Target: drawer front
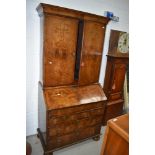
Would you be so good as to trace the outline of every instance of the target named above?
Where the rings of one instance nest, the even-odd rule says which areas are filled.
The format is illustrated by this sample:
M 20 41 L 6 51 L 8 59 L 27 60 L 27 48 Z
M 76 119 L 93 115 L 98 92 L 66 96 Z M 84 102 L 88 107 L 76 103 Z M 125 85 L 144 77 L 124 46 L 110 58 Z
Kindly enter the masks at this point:
M 102 107 L 100 108 L 98 108 L 89 110 L 82 112 L 78 112 L 74 114 L 70 115 L 67 115 L 55 117 L 50 117 L 50 119 L 48 121 L 48 126 L 53 127 L 58 124 L 66 123 L 70 124 L 68 123 L 75 123 L 75 120 L 80 120 L 86 118 L 93 118 L 97 116 L 103 116 L 104 112 L 104 109 L 106 108 Z
M 77 130 L 77 128 L 76 124 L 67 125 L 65 124 L 61 124 L 63 125 L 58 125 L 53 128 L 50 128 L 49 130 L 49 134 L 50 138 L 52 136 L 60 136 L 70 133 L 75 132 L 73 131 Z
M 76 141 L 77 141 L 77 137 L 75 133 L 71 133 L 73 134 L 69 134 L 62 136 L 56 137 L 52 136 L 54 137 L 50 137 L 50 139 L 48 139 L 47 144 L 47 146 L 51 147 L 49 148 L 52 149 L 64 146 L 72 143 Z
M 90 115 L 89 111 L 84 112 L 78 113 L 71 115 L 67 115 L 55 117 L 50 118 L 49 121 L 49 125 L 52 126 L 59 124 L 61 124 L 65 122 L 66 123 L 74 123 L 75 121 L 75 120 L 84 118 L 88 118 Z
M 99 124 L 102 124 L 103 118 L 101 115 L 100 117 L 92 118 L 87 118 L 79 120 L 74 120 L 74 123 L 70 124 L 66 123 L 57 125 L 50 128 L 49 129 L 49 136 L 62 136 L 62 135 L 78 131 L 79 129 L 83 129 L 87 127 L 92 126 Z
M 79 131 L 80 132 L 75 133 L 77 134 L 77 139 L 80 140 L 94 136 L 101 133 L 100 132 L 101 127 L 99 124 L 98 126 L 90 127 L 87 128 Z
M 103 117 L 101 116 L 99 117 L 97 117 L 92 119 L 92 118 L 80 120 L 79 121 L 77 125 L 77 129 L 80 130 L 78 129 L 83 129 L 87 127 L 98 125 L 102 125 L 101 124 L 103 120 Z
M 94 109 L 90 110 L 90 115 L 92 118 L 96 116 L 99 116 L 104 114 L 104 108 L 97 108 L 99 109 Z
M 48 139 L 47 140 L 47 144 L 48 148 L 53 149 L 64 146 L 70 144 L 71 144 L 78 141 L 83 140 L 90 137 L 94 136 L 98 134 L 100 134 L 100 132 L 101 126 L 97 126 L 93 127 L 89 127 L 83 130 L 80 130 L 70 134 L 68 134 L 61 136 L 53 136 Z
M 50 118 L 54 116 L 58 116 L 69 115 L 74 114 L 74 113 L 83 111 L 97 108 L 102 107 L 106 106 L 105 105 L 105 103 L 103 102 L 98 102 L 96 103 L 91 103 L 83 105 L 72 107 L 60 109 L 56 110 L 58 109 L 50 111 L 49 110 L 48 117 Z

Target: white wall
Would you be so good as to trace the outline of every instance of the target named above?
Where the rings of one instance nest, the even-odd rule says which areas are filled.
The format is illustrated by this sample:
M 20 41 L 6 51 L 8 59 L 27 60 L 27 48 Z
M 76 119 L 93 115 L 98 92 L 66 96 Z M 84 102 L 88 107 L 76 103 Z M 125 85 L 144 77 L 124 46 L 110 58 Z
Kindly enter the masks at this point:
M 38 99 L 37 95 L 38 91 L 39 69 L 39 61 L 40 33 L 39 17 L 37 13 L 36 8 L 40 2 L 45 3 L 51 4 L 83 11 L 92 13 L 100 15 L 104 15 L 104 11 L 112 11 L 115 15 L 119 17 L 120 21 L 117 23 L 112 21 L 108 24 L 106 32 L 104 48 L 102 62 L 100 78 L 100 83 L 103 84 L 104 77 L 106 64 L 106 56 L 108 49 L 108 45 L 110 33 L 110 29 L 114 29 L 128 32 L 129 28 L 128 26 L 129 24 L 129 0 L 27 0 L 26 17 L 27 23 L 26 27 L 27 33 L 26 39 L 27 43 L 26 46 L 27 50 L 26 55 L 27 66 L 26 71 L 27 76 L 26 87 L 26 119 L 27 117 L 26 124 L 26 132 L 27 136 L 29 135 L 36 134 L 36 129 L 38 125 Z

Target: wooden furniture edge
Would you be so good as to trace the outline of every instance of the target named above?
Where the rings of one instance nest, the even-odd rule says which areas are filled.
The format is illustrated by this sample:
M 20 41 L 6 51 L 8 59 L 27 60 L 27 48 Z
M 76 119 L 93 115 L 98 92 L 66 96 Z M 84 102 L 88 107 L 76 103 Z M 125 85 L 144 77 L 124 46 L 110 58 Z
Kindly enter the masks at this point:
M 37 6 L 37 8 L 36 9 L 40 17 L 41 15 L 42 17 L 43 13 L 52 14 L 54 14 L 62 16 L 65 16 L 62 12 L 66 12 L 67 12 L 67 16 L 69 17 L 81 19 L 90 20 L 102 23 L 105 25 L 109 23 L 108 22 L 111 20 L 109 18 L 99 15 L 98 15 L 91 13 L 80 11 L 72 9 L 71 9 L 64 7 L 57 6 L 49 4 L 41 3 Z M 56 11 L 59 11 L 59 12 L 60 13 L 56 13 Z M 62 11 L 61 13 L 60 11 L 61 11 Z
M 108 122 L 108 126 L 112 128 L 111 129 L 121 136 L 123 138 L 128 142 L 129 142 L 129 134 L 120 127 L 115 123 L 115 119 L 117 119 L 117 116 L 116 118 L 110 119 Z M 123 115 L 121 116 L 124 116 L 129 115 L 127 114 Z M 120 116 L 119 115 L 119 117 L 120 117 Z M 120 131 L 121 131 L 121 132 L 120 133 Z
M 124 59 L 129 59 L 129 54 L 114 54 L 109 52 L 106 56 L 112 58 L 118 58 L 121 59 L 119 58 Z
M 125 102 L 124 101 L 123 99 L 117 99 L 119 100 L 107 101 L 107 105 L 110 106 L 108 105 L 113 105 L 121 102 Z
M 113 120 L 117 118 L 118 117 L 111 119 L 108 121 L 108 125 L 107 125 L 103 139 L 103 143 L 100 154 L 101 155 L 105 154 L 104 153 L 105 148 L 107 143 L 108 133 L 109 133 L 109 129 L 113 130 L 115 132 L 123 138 L 129 143 L 129 136 L 127 132 L 126 132 L 117 125 L 115 124 Z M 124 116 L 129 114 L 124 114 L 126 115 L 121 115 Z M 120 115 L 119 117 L 121 117 Z M 121 134 L 120 132 L 121 130 Z
M 107 126 L 105 132 L 103 139 L 103 144 L 101 150 L 100 155 L 103 155 L 104 154 L 105 146 L 106 148 L 107 139 L 109 131 L 109 126 Z

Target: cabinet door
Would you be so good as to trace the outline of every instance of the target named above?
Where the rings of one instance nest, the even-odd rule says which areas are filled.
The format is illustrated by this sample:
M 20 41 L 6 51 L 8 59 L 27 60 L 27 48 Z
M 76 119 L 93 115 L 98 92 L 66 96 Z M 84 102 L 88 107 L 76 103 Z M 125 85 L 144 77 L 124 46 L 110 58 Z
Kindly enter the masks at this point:
M 123 88 L 124 82 L 126 71 L 126 64 L 113 64 L 113 78 L 111 88 L 111 93 L 113 93 L 122 92 Z
M 98 82 L 100 70 L 101 61 L 102 57 L 103 44 L 105 32 L 105 28 L 103 24 L 90 21 L 85 21 L 84 23 L 83 40 L 81 54 L 81 58 L 79 76 L 79 85 L 85 85 Z
M 73 83 L 74 81 L 74 70 L 75 66 L 76 50 L 77 37 L 78 25 L 78 21 L 77 19 L 67 18 L 59 16 L 49 15 L 45 15 L 44 28 L 44 61 L 44 66 L 43 64 L 44 70 L 44 77 L 43 75 L 44 86 L 53 86 L 68 85 Z

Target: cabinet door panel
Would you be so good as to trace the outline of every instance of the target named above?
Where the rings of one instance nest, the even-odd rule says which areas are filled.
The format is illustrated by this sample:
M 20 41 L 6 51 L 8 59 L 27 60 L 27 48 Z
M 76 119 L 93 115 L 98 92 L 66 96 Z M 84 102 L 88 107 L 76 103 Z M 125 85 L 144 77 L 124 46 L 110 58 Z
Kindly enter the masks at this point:
M 126 64 L 114 64 L 113 71 L 114 69 L 113 74 L 113 78 L 111 88 L 111 90 L 112 88 L 111 93 L 115 93 L 120 92 L 123 90 L 124 81 L 126 70 Z
M 74 81 L 74 70 L 75 66 L 76 50 L 77 37 L 78 25 L 78 20 L 70 18 L 61 17 L 52 15 L 46 15 L 45 18 L 44 32 L 45 30 L 44 42 L 44 86 L 56 86 L 72 84 Z
M 79 85 L 85 85 L 93 83 L 98 82 L 100 70 L 101 61 L 102 57 L 103 44 L 105 32 L 105 28 L 102 24 L 89 21 L 85 21 L 84 24 L 84 29 L 83 40 L 81 56 L 80 68 L 79 77 Z

